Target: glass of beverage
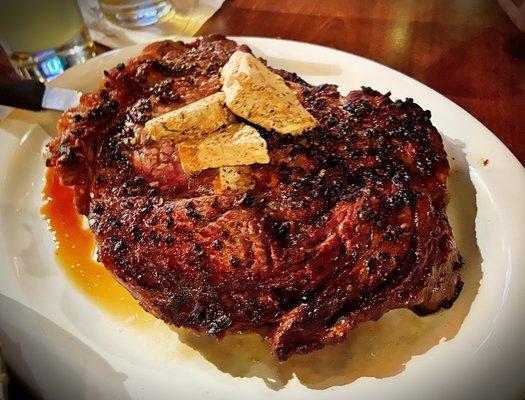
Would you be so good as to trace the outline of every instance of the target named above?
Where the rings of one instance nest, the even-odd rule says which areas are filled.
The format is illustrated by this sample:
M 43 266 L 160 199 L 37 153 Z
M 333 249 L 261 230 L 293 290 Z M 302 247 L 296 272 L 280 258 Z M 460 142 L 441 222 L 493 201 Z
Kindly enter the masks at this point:
M 0 42 L 8 54 L 11 63 L 20 76 L 27 79 L 48 80 L 63 72 L 68 67 L 81 63 L 94 56 L 94 46 L 86 28 L 76 0 L 0 0 Z
M 170 0 L 99 0 L 101 10 L 108 19 L 117 24 L 126 27 L 140 27 L 154 24 L 171 16 L 172 12 L 172 5 Z

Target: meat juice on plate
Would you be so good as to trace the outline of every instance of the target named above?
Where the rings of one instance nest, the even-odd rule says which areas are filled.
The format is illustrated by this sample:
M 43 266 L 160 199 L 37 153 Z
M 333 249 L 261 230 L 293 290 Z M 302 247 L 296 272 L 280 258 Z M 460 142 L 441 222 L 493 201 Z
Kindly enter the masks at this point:
M 59 179 L 54 170 L 49 169 L 46 174 L 46 183 L 43 193 L 44 197 L 47 201 L 41 211 L 48 221 L 50 230 L 53 232 L 57 248 L 56 252 L 57 260 L 67 275 L 84 294 L 96 304 L 112 315 L 127 321 L 135 320 L 145 322 L 154 321 L 154 317 L 145 312 L 129 293 L 113 277 L 94 257 L 95 243 L 92 232 L 87 228 L 83 228 L 82 217 L 75 209 L 73 201 L 73 190 L 60 184 Z
M 361 377 L 388 377 L 402 372 L 406 363 L 415 355 L 423 354 L 443 340 L 450 340 L 456 335 L 468 311 L 479 286 L 480 272 L 478 264 L 479 252 L 466 252 L 472 245 L 465 242 L 469 236 L 471 227 L 455 228 L 456 239 L 467 261 L 464 271 L 465 286 L 463 294 L 450 310 L 445 310 L 422 318 L 405 309 L 390 311 L 378 321 L 363 323 L 353 330 L 344 344 L 331 346 L 304 356 L 295 356 L 283 363 L 279 363 L 273 358 L 267 345 L 258 334 L 230 334 L 220 341 L 206 335 L 200 337 L 185 329 L 173 329 L 172 335 L 164 335 L 165 340 L 182 342 L 172 361 L 188 358 L 202 357 L 221 371 L 236 377 L 259 377 L 272 389 L 282 388 L 295 375 L 305 386 L 318 389 L 347 384 Z M 46 175 L 46 183 L 43 193 L 46 203 L 42 208 L 42 213 L 47 220 L 57 245 L 56 255 L 58 263 L 83 294 L 106 312 L 144 335 L 152 333 L 153 328 L 158 325 L 156 318 L 144 311 L 138 303 L 112 276 L 102 265 L 94 260 L 95 244 L 91 231 L 83 226 L 81 217 L 74 207 L 72 189 L 62 186 L 51 168 Z M 452 224 L 456 226 L 454 211 L 468 209 L 465 204 L 453 203 L 469 201 L 467 197 L 453 196 L 449 212 Z M 451 170 L 450 186 L 465 187 L 465 183 L 459 173 Z

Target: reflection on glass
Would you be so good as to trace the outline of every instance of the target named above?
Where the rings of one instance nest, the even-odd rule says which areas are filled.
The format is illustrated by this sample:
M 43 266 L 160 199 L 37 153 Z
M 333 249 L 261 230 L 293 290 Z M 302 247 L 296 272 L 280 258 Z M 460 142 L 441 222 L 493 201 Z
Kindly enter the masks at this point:
M 171 14 L 172 8 L 171 2 L 166 0 L 99 0 L 101 9 L 105 16 L 112 21 L 120 25 L 128 27 L 137 27 L 151 25 L 156 23 L 166 18 Z

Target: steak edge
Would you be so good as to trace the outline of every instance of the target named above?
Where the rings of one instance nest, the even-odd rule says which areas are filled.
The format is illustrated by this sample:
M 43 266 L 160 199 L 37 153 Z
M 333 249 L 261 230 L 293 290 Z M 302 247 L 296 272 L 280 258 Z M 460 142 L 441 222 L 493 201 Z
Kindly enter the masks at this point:
M 56 169 L 63 184 L 74 187 L 77 211 L 86 216 L 97 243 L 99 259 L 148 311 L 167 323 L 220 337 L 229 332 L 256 331 L 267 338 L 276 357 L 282 361 L 297 353 L 307 353 L 329 344 L 340 343 L 358 323 L 378 319 L 391 309 L 408 308 L 423 315 L 451 305 L 461 290 L 460 268 L 463 262 L 456 249 L 446 213 L 449 166 L 440 135 L 430 121 L 430 111 L 424 111 L 410 99 L 391 101 L 390 96 L 365 87 L 342 96 L 335 85 L 312 86 L 291 72 L 276 69 L 307 110 L 317 119 L 320 125 L 297 137 L 256 128 L 267 142 L 270 164 L 249 166 L 256 185 L 246 193 L 229 192 L 215 195 L 213 181 L 218 171 L 212 169 L 189 175 L 181 169 L 176 144 L 167 139 L 154 143 L 140 140 L 142 127 L 150 119 L 222 90 L 218 72 L 234 51 L 251 49 L 216 34 L 188 43 L 164 41 L 148 45 L 139 56 L 106 72 L 97 92 L 83 95 L 79 106 L 64 113 L 58 123 L 58 136 L 50 142 L 47 165 Z

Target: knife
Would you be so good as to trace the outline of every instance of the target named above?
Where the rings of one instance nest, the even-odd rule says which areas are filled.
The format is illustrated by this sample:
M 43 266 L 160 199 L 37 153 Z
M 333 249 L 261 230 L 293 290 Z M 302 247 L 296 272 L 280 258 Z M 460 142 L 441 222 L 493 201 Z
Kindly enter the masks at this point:
M 74 90 L 47 86 L 42 82 L 30 80 L 22 80 L 22 81 L 11 83 L 0 82 L 0 105 L 8 106 L 35 111 L 39 111 L 45 109 L 64 111 L 79 104 L 80 92 Z

